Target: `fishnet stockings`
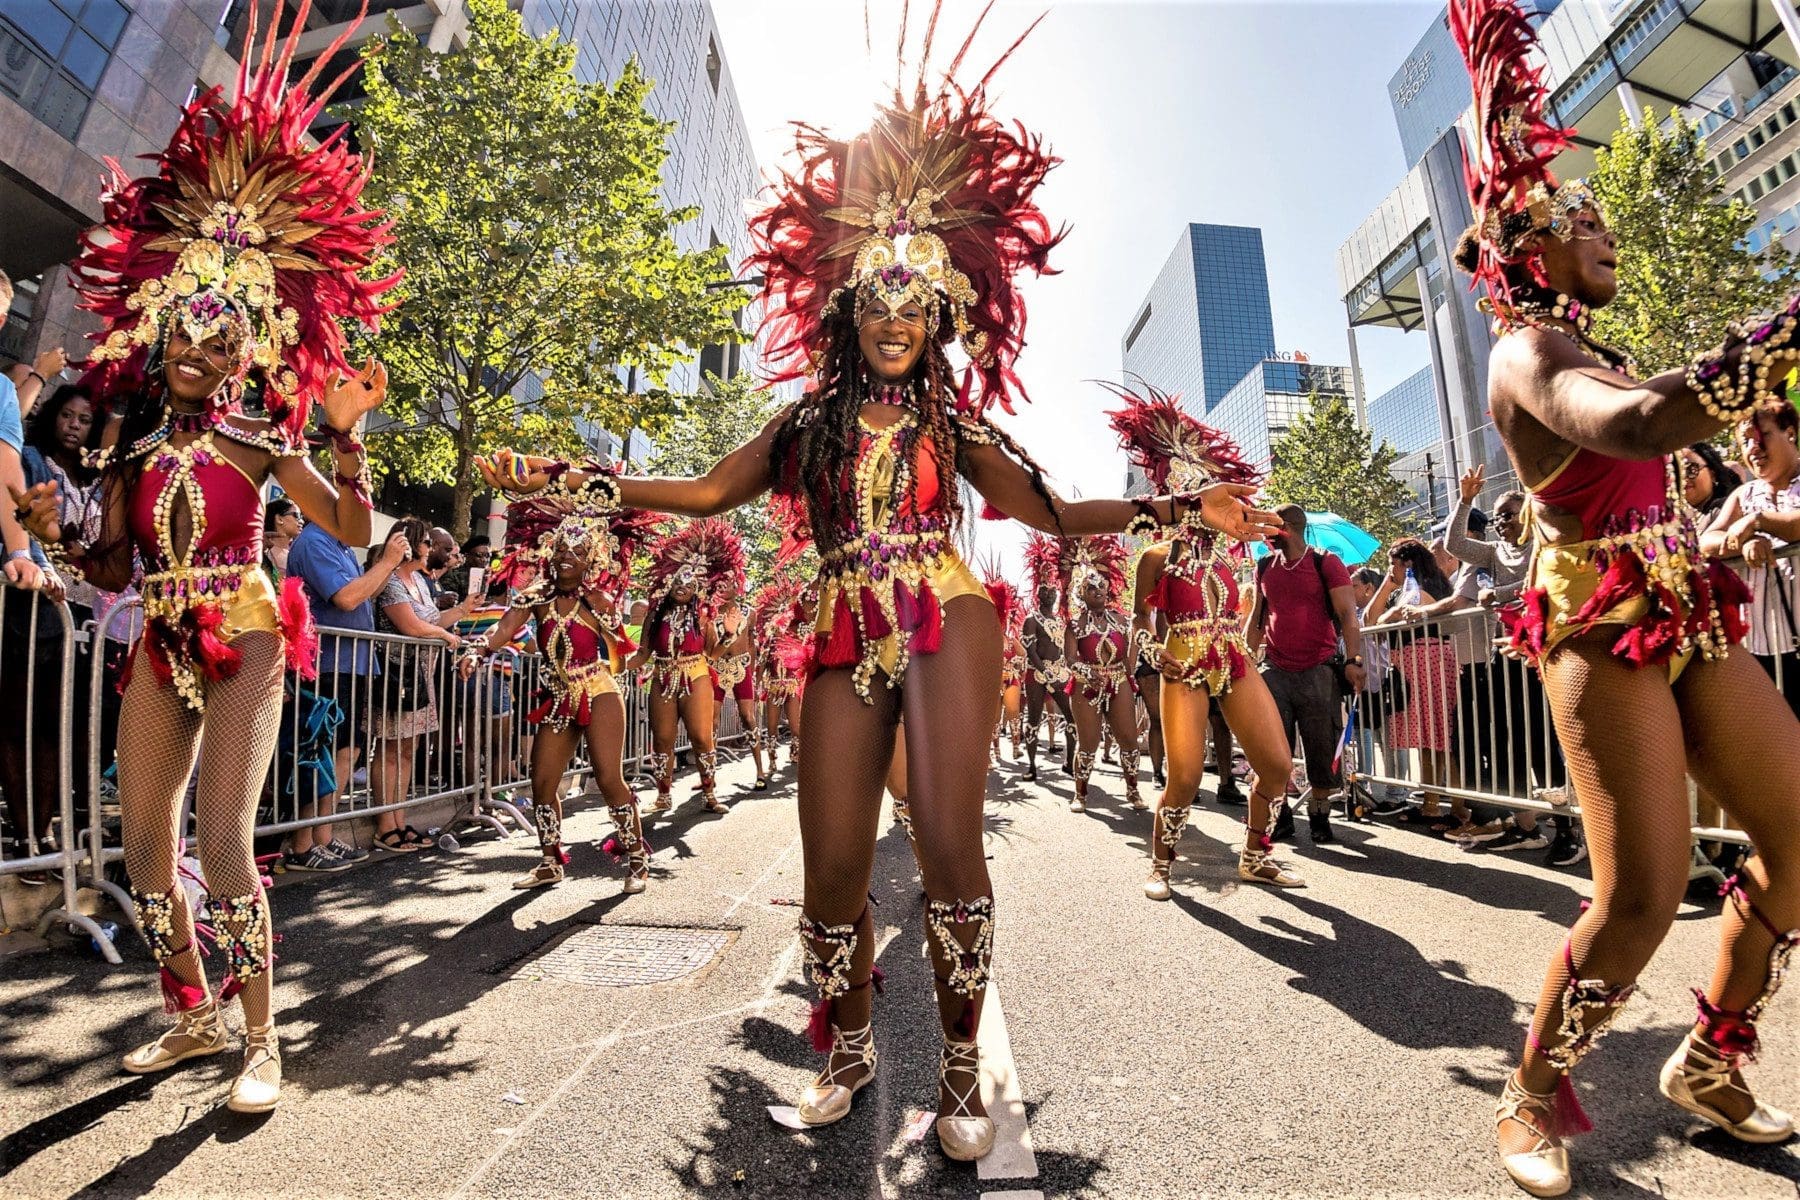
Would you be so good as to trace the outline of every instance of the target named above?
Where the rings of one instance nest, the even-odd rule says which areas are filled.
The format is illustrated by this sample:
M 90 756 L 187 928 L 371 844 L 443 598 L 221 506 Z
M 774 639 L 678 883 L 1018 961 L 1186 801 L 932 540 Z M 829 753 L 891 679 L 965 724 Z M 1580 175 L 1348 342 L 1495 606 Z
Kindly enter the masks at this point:
M 259 631 L 241 634 L 232 644 L 242 655 L 242 666 L 232 678 L 205 684 L 205 718 L 189 710 L 172 687 L 161 685 L 148 661 L 137 661 L 122 703 L 118 747 L 119 796 L 126 868 L 134 890 L 149 895 L 173 894 L 173 947 L 194 946 L 193 915 L 176 877 L 179 822 L 186 785 L 198 756 L 195 823 L 198 854 L 209 894 L 217 900 L 260 896 L 260 876 L 253 859 L 252 837 L 257 807 L 280 730 L 283 641 L 273 633 Z M 271 1023 L 271 976 L 267 967 L 246 982 L 241 993 L 247 1024 L 258 1028 Z M 187 985 L 208 988 L 197 951 L 178 954 L 165 965 Z M 273 937 L 265 904 L 260 907 L 268 941 Z
M 1046 700 L 1050 702 L 1054 711 L 1062 715 L 1066 729 L 1072 720 L 1068 696 L 1060 690 L 1053 690 L 1034 677 L 1029 678 L 1025 688 L 1027 736 L 1026 741 L 1027 760 L 1031 769 L 1035 773 L 1039 740 L 1037 732 L 1044 715 Z M 1068 756 L 1065 748 L 1065 761 Z
M 1137 746 L 1136 704 L 1128 686 L 1122 685 L 1111 697 L 1102 697 L 1099 706 L 1089 701 L 1084 691 L 1078 686 L 1072 700 L 1073 719 L 1077 740 L 1077 753 L 1096 756 L 1103 733 L 1110 733 L 1119 746 L 1135 750 Z M 1079 781 L 1077 794 L 1086 795 L 1085 781 Z M 1135 766 L 1128 781 L 1135 784 Z

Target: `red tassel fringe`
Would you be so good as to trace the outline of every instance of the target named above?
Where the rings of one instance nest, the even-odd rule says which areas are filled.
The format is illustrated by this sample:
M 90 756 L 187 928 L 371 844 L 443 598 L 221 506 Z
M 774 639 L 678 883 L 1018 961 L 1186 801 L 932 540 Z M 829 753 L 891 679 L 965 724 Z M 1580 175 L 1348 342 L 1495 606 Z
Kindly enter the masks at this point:
M 161 967 L 159 973 L 165 1012 L 171 1014 L 187 1011 L 205 1002 L 207 994 L 204 988 L 184 982 L 169 968 Z
M 306 597 L 303 581 L 297 576 L 290 575 L 283 582 L 279 600 L 278 619 L 286 641 L 286 659 L 288 667 L 305 680 L 313 680 L 317 677 L 318 639 L 309 602 Z
M 827 1053 L 831 1051 L 833 1042 L 829 1009 L 829 1002 L 823 998 L 814 1001 L 808 1024 L 808 1031 L 812 1046 L 818 1053 Z
M 1580 1102 L 1569 1075 L 1565 1072 L 1560 1078 L 1556 1089 L 1552 1107 L 1551 1120 L 1554 1127 L 1551 1131 L 1559 1140 L 1576 1135 L 1591 1132 L 1594 1128 Z
M 821 668 L 845 667 L 855 665 L 859 660 L 855 618 L 844 595 L 840 591 L 833 608 L 832 625 L 827 638 L 818 648 L 817 661 Z

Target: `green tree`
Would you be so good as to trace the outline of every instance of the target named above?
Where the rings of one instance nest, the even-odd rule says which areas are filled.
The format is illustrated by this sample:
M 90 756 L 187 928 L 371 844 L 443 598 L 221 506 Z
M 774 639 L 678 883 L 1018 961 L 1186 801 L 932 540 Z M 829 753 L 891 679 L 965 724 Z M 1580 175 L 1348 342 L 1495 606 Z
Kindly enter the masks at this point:
M 578 422 L 661 433 L 675 405 L 664 386 L 667 372 L 701 346 L 736 339 L 731 317 L 742 297 L 706 285 L 727 275 L 723 247 L 686 254 L 671 233 L 696 210 L 666 211 L 659 197 L 659 174 L 670 124 L 657 121 L 643 103 L 652 84 L 631 61 L 611 87 L 577 80 L 574 47 L 552 33 L 534 40 L 503 0 L 470 0 L 467 47 L 437 55 L 391 18 L 388 37 L 365 50 L 367 99 L 351 116 L 374 165 L 366 197 L 389 214 L 396 239 L 381 266 L 406 269 L 397 310 L 368 345 L 389 367 L 388 427 L 376 433 L 382 469 L 413 481 L 454 485 L 454 532 L 466 537 L 477 480 L 471 460 L 508 444 L 556 454 L 579 450 Z
M 1706 145 L 1698 130 L 1676 111 L 1665 126 L 1650 120 L 1633 129 L 1627 121 L 1608 147 L 1601 149 L 1590 182 L 1617 238 L 1619 297 L 1595 315 L 1594 332 L 1598 339 L 1629 352 L 1647 373 L 1679 365 L 1720 341 L 1730 320 L 1745 320 L 1784 301 L 1793 288 L 1797 259 L 1776 240 L 1760 253 L 1749 253 L 1744 244 L 1758 217 L 1754 207 L 1726 196 L 1720 181 L 1706 163 Z
M 1418 532 L 1417 525 L 1396 515 L 1398 510 L 1413 501 L 1413 494 L 1392 470 L 1399 454 L 1386 440 L 1374 447 L 1368 432 L 1358 427 L 1343 396 L 1314 396 L 1310 407 L 1272 447 L 1273 465 L 1265 492 L 1271 504 L 1297 504 L 1310 512 L 1331 511 L 1357 524 L 1384 545 Z
M 677 409 L 658 440 L 646 467 L 651 474 L 687 477 L 702 475 L 733 449 L 753 439 L 781 406 L 777 398 L 759 386 L 748 371 L 725 380 L 708 372 L 704 389 L 678 401 Z M 766 498 L 740 507 L 725 515 L 743 538 L 753 588 L 768 579 L 783 535 L 770 517 Z

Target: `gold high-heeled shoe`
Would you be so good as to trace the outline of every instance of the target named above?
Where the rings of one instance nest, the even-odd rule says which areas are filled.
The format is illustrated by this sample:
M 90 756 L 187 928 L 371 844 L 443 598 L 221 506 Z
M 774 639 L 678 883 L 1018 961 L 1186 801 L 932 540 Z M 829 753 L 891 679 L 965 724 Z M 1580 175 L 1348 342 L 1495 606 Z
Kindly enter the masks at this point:
M 228 1048 L 229 1040 L 218 1003 L 210 998 L 201 1004 L 178 1013 L 175 1025 L 150 1042 L 134 1049 L 122 1057 L 122 1069 L 131 1074 L 149 1074 L 166 1070 L 185 1060 L 218 1054 Z
M 1538 1197 L 1556 1197 L 1565 1194 L 1572 1186 L 1567 1152 L 1556 1137 L 1544 1131 L 1553 1120 L 1554 1093 L 1538 1094 L 1524 1089 L 1515 1072 L 1507 1078 L 1496 1113 L 1496 1129 L 1509 1120 L 1526 1128 L 1535 1139 L 1530 1150 L 1501 1155 L 1502 1165 L 1516 1184 L 1531 1195 Z M 1525 1120 L 1523 1114 L 1530 1114 L 1535 1120 Z
M 975 1115 L 969 1111 L 969 1103 L 979 1096 L 980 1072 L 977 1042 L 946 1042 L 940 1056 L 940 1084 L 954 1101 L 954 1111 L 939 1114 L 935 1128 L 945 1156 L 957 1161 L 972 1161 L 980 1159 L 990 1152 L 995 1140 L 995 1125 L 990 1117 Z M 959 1090 L 949 1083 L 948 1074 L 952 1071 L 966 1072 L 971 1080 L 966 1089 Z
M 234 1112 L 252 1114 L 268 1112 L 275 1108 L 280 1098 L 282 1078 L 280 1055 L 273 1023 L 259 1028 L 253 1027 L 246 1029 L 246 1046 L 244 1067 L 232 1085 L 226 1108 Z
M 854 1094 L 873 1079 L 878 1059 L 872 1036 L 872 1025 L 866 1024 L 860 1030 L 844 1031 L 834 1027 L 831 1058 L 814 1082 L 803 1091 L 796 1110 L 800 1120 L 811 1127 L 835 1123 L 850 1113 Z M 840 1076 L 860 1066 L 865 1070 L 854 1082 L 847 1084 L 838 1082 Z M 855 1055 L 854 1060 L 841 1066 L 834 1065 L 840 1055 Z
M 1795 1133 L 1795 1121 L 1789 1114 L 1756 1101 L 1748 1088 L 1731 1078 L 1739 1064 L 1738 1059 L 1720 1054 L 1716 1048 L 1691 1030 L 1661 1071 L 1658 1085 L 1662 1094 L 1679 1107 L 1718 1127 L 1731 1136 L 1746 1143 L 1771 1144 L 1786 1140 Z M 1756 1105 L 1750 1115 L 1739 1121 L 1732 1121 L 1709 1101 L 1711 1094 L 1736 1091 Z

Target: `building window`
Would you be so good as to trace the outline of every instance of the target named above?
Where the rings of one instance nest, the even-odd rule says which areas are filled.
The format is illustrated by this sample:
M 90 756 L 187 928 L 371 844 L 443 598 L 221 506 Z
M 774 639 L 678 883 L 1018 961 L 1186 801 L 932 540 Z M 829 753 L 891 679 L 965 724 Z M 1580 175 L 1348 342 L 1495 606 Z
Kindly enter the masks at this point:
M 709 35 L 708 39 L 706 61 L 705 65 L 712 91 L 716 96 L 720 85 L 722 69 L 722 61 L 718 52 L 714 38 Z
M 1747 190 L 1749 202 L 1759 201 L 1763 194 L 1764 190 L 1760 181 L 1754 179 L 1749 182 Z
M 0 0 L 0 90 L 64 137 L 73 142 L 130 14 L 119 0 Z
M 1745 140 L 1741 139 L 1733 145 L 1732 151 L 1738 160 L 1741 160 L 1749 155 L 1749 148 L 1748 144 Z

